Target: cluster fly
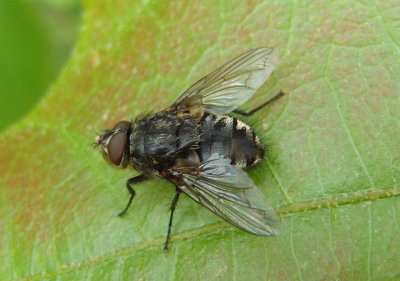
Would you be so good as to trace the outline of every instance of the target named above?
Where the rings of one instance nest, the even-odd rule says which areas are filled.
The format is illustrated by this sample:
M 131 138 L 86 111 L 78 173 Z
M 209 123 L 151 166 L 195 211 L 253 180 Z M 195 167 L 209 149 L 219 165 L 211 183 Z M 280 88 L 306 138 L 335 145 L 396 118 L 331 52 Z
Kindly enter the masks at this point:
M 278 60 L 277 51 L 266 46 L 248 51 L 228 62 L 201 79 L 186 90 L 166 109 L 156 113 L 144 115 L 132 122 L 122 120 L 111 129 L 96 137 L 95 147 L 100 146 L 105 159 L 114 166 L 121 168 L 132 167 L 142 174 L 127 180 L 126 186 L 131 196 L 125 208 L 119 215 L 124 215 L 135 197 L 134 184 L 149 179 L 153 176 L 164 178 L 176 186 L 176 192 L 170 207 L 170 216 L 164 249 L 168 249 L 168 245 L 175 207 L 182 192 L 201 205 L 231 224 L 251 234 L 268 236 L 278 234 L 279 220 L 263 194 L 243 169 L 252 166 L 264 157 L 265 148 L 249 125 L 228 114 L 233 113 L 244 116 L 250 116 L 284 94 L 281 91 L 271 99 L 248 112 L 236 108 L 245 103 L 268 78 Z

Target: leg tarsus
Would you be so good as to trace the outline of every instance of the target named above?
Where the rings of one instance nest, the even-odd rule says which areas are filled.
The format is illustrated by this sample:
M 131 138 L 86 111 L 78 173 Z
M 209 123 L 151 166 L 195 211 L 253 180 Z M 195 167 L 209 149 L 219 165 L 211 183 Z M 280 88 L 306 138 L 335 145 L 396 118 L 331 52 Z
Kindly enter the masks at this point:
M 126 186 L 131 196 L 130 197 L 128 203 L 124 209 L 124 210 L 119 213 L 118 216 L 123 216 L 129 208 L 134 198 L 136 193 L 132 187 L 130 186 L 134 184 L 145 180 L 148 179 L 147 175 L 143 174 L 129 179 L 128 179 L 126 183 Z
M 281 91 L 277 94 L 272 98 L 266 102 L 257 107 L 249 112 L 241 111 L 243 110 L 237 109 L 233 110 L 233 112 L 239 114 L 243 116 L 250 116 L 270 103 L 284 95 L 285 94 Z
M 171 211 L 170 218 L 169 222 L 167 235 L 165 243 L 163 250 L 168 250 L 168 245 L 170 237 L 171 230 L 173 218 L 173 216 L 177 202 L 178 202 L 179 196 L 181 192 L 181 191 L 177 186 L 175 195 L 171 203 L 170 210 Z

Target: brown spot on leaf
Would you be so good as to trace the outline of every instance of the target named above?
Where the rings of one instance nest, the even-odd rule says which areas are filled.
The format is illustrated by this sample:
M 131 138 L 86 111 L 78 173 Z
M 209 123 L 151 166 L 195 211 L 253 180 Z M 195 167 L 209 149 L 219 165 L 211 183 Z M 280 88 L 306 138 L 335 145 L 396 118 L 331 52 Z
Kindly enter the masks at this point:
M 9 209 L 13 211 L 12 220 L 14 227 L 27 239 L 33 239 L 37 235 L 44 240 L 54 234 L 54 227 L 61 227 L 69 222 L 74 217 L 69 211 L 78 202 L 84 202 L 89 199 L 86 192 L 82 192 L 81 188 L 85 188 L 85 172 L 69 167 L 69 163 L 74 151 L 64 143 L 57 131 L 36 127 L 30 127 L 13 134 L 11 132 L 2 142 L 3 147 L 0 152 L 0 178 L 4 179 L 3 185 L 3 193 Z M 76 185 L 69 185 L 70 181 L 79 181 Z M 82 209 L 78 208 L 73 211 L 77 213 Z M 64 189 L 68 184 L 68 190 Z

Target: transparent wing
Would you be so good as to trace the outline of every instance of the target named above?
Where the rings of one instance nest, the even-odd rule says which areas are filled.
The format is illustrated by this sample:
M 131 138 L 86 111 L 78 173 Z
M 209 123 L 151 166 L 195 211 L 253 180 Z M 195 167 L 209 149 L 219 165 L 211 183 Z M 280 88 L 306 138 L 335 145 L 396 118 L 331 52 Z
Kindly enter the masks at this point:
M 274 235 L 278 233 L 279 225 L 279 219 L 274 212 L 272 208 L 267 202 L 264 195 L 255 185 L 245 172 L 240 168 L 230 164 L 229 159 L 215 159 L 203 163 L 198 174 L 183 174 L 183 185 L 179 185 L 179 188 L 190 197 L 200 204 L 206 207 L 214 213 L 233 225 L 247 232 L 258 235 Z
M 220 115 L 230 112 L 247 101 L 266 80 L 269 76 L 278 60 L 278 52 L 272 48 L 267 47 L 263 47 L 248 51 L 227 63 L 201 79 L 185 91 L 167 110 L 173 112 L 180 112 L 190 110 L 191 108 L 198 107 L 209 113 Z

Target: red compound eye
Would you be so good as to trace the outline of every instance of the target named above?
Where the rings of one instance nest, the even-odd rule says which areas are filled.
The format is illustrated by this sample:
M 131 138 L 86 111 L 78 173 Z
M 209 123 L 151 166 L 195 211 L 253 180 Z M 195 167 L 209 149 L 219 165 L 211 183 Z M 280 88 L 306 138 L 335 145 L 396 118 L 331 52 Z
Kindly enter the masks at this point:
M 107 147 L 108 153 L 108 157 L 111 163 L 117 166 L 119 166 L 122 160 L 126 146 L 127 138 L 127 133 L 125 132 L 118 132 L 113 135 L 112 135 Z

